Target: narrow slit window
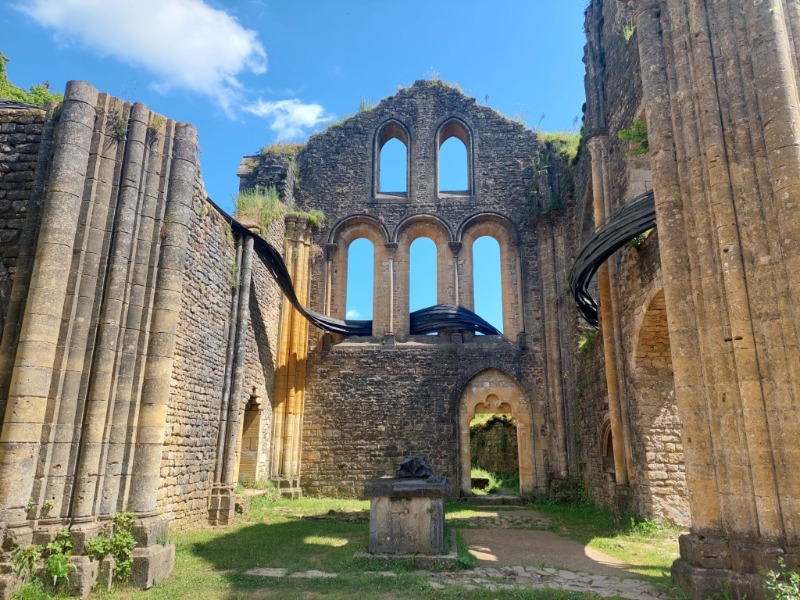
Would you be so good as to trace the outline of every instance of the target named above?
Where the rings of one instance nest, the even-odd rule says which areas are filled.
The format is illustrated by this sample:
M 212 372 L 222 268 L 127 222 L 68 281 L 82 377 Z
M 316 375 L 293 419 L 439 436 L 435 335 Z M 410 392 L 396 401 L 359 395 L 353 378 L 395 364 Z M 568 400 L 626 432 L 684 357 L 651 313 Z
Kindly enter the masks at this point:
M 355 239 L 349 246 L 348 251 L 347 276 L 346 308 L 345 318 L 351 320 L 371 320 L 373 316 L 374 270 L 374 246 L 372 242 L 364 238 Z
M 502 286 L 500 251 L 499 242 L 490 236 L 484 236 L 477 239 L 473 244 L 473 287 L 475 312 L 502 332 L 503 324 Z
M 410 248 L 409 285 L 409 312 L 437 305 L 437 249 L 435 244 L 430 238 L 423 237 L 415 239 Z

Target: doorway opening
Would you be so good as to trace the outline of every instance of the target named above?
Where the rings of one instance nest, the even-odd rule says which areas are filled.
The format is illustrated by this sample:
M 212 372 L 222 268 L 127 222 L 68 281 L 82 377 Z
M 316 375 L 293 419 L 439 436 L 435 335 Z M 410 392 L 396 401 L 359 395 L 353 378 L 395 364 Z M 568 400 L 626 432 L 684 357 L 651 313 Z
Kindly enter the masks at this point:
M 477 495 L 499 494 L 504 495 L 519 495 L 520 491 L 517 431 L 517 421 L 507 412 L 476 413 L 470 423 L 471 482 L 472 494 Z M 501 410 L 508 406 L 501 402 Z
M 482 427 L 481 422 L 497 429 L 497 446 L 501 446 L 501 429 L 504 433 L 506 452 L 514 437 L 516 444 L 516 468 L 519 484 L 509 481 L 520 495 L 527 496 L 546 488 L 543 450 L 546 445 L 542 437 L 536 434 L 542 427 L 541 412 L 533 410 L 524 394 L 515 380 L 507 374 L 495 368 L 489 368 L 475 375 L 466 385 L 461 394 L 459 410 L 459 487 L 462 496 L 469 496 L 473 494 L 472 475 L 473 456 L 471 424 L 476 423 L 476 429 Z M 514 457 L 509 462 L 514 465 Z

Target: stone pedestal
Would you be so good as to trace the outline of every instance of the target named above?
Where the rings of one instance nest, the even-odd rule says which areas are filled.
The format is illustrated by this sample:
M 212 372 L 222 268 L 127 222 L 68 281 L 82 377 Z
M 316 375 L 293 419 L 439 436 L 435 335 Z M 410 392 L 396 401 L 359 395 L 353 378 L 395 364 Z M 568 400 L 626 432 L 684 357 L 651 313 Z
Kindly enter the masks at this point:
M 215 485 L 212 489 L 209 501 L 209 507 L 208 512 L 210 524 L 223 526 L 231 524 L 233 520 L 235 512 L 236 497 L 232 486 Z
M 370 499 L 370 525 L 369 550 L 370 554 L 399 555 L 421 554 L 428 555 L 441 555 L 444 550 L 444 499 L 447 493 L 447 482 L 430 483 L 425 479 L 393 478 L 383 478 L 369 481 L 366 486 L 364 495 Z

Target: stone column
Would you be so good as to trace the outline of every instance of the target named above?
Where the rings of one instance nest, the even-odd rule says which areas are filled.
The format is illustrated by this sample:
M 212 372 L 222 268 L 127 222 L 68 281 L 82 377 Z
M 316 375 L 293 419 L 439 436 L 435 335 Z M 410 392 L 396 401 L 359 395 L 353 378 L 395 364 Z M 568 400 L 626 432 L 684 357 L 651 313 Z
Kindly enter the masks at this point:
M 611 287 L 607 262 L 598 268 L 597 277 L 599 290 L 600 322 L 603 341 L 605 367 L 616 476 L 617 483 L 621 485 L 627 484 L 627 463 L 620 397 L 619 381 L 615 345 L 614 315 L 611 300 Z M 606 202 L 604 196 L 602 157 L 608 140 L 603 136 L 595 136 L 586 142 L 592 157 L 592 184 L 595 228 L 600 228 L 606 217 Z
M 225 433 L 222 439 L 224 450 L 219 496 L 221 496 L 215 524 L 226 525 L 232 520 L 235 504 L 235 495 L 232 490 L 235 484 L 234 475 L 238 465 L 239 437 L 241 433 L 241 417 L 246 403 L 243 391 L 243 376 L 247 345 L 247 328 L 250 317 L 249 305 L 252 274 L 254 238 L 247 235 L 242 241 L 242 255 L 239 281 L 238 308 L 235 323 L 234 354 L 232 367 L 231 388 L 229 396 Z
M 564 371 L 562 362 L 559 331 L 558 298 L 554 230 L 555 226 L 551 219 L 541 219 L 539 228 L 540 250 L 540 267 L 542 286 L 542 297 L 541 301 L 545 348 L 544 353 L 546 380 L 547 384 L 548 402 L 555 414 L 557 444 L 552 453 L 552 463 L 559 476 L 563 478 L 567 476 L 567 458 L 564 398 L 562 379 Z
M 305 374 L 308 340 L 308 323 L 285 299 L 282 309 L 277 373 L 275 381 L 274 406 L 272 477 L 284 491 L 293 494 L 300 493 L 299 483 L 301 456 L 302 422 L 304 406 Z M 286 219 L 287 227 L 286 250 L 287 263 L 299 301 L 307 307 L 309 296 L 309 265 L 311 241 L 311 231 L 305 218 L 297 215 L 288 215 Z
M 688 274 L 699 267 L 689 252 L 683 208 L 683 189 L 680 181 L 675 147 L 678 140 L 673 140 L 672 103 L 660 17 L 660 10 L 655 2 L 642 5 L 637 13 L 636 22 L 643 88 L 647 105 L 647 124 L 653 174 L 661 260 L 677 401 L 682 421 L 684 440 L 693 439 L 692 449 L 684 445 L 686 475 L 693 526 L 705 530 L 713 529 L 719 518 L 717 478 L 708 413 L 704 403 L 695 400 L 705 398 L 704 376 L 698 334 L 697 316 L 691 303 L 685 300 L 705 291 L 696 289 Z
M 284 448 L 284 474 L 292 480 L 299 491 L 301 456 L 302 424 L 304 409 L 305 380 L 308 340 L 308 321 L 295 310 L 293 314 L 289 370 L 290 376 L 290 393 L 287 405 L 286 429 L 287 435 Z M 302 216 L 297 224 L 296 253 L 296 276 L 294 280 L 299 300 L 304 306 L 308 306 L 309 294 L 309 264 L 311 241 L 311 232 L 307 222 Z
M 399 245 L 396 243 L 385 243 L 386 252 L 388 259 L 388 316 L 389 318 L 387 336 L 395 336 L 395 286 L 395 255 Z
M 460 293 L 458 257 L 462 247 L 462 242 L 449 242 L 449 247 L 452 254 L 452 272 L 454 295 L 454 304 L 458 306 L 460 303 Z
M 331 316 L 331 311 L 333 279 L 334 259 L 337 249 L 337 244 L 333 243 L 325 245 L 326 269 L 326 278 L 324 314 L 327 316 Z
M 70 82 L 67 87 L 51 167 L 50 182 L 43 208 L 37 248 L 24 315 L 18 341 L 16 356 L 0 438 L 0 521 L 12 524 L 26 521 L 26 505 L 31 496 L 41 442 L 42 427 L 47 415 L 48 399 L 56 356 L 62 317 L 88 164 L 98 92 L 89 85 L 81 82 Z
M 176 333 L 181 307 L 186 248 L 189 237 L 188 226 L 196 174 L 197 132 L 191 125 L 178 124 L 176 130 L 166 212 L 171 218 L 165 229 L 160 258 L 150 335 L 141 406 L 136 427 L 136 449 L 128 509 L 143 516 L 154 514 L 156 509 L 156 493 L 160 484 L 160 470 L 175 351 Z
M 285 433 L 286 407 L 289 387 L 288 366 L 291 346 L 290 339 L 293 313 L 294 309 L 286 297 L 282 295 L 282 300 L 276 370 L 274 384 L 271 471 L 271 476 L 277 479 L 281 478 L 283 460 Z M 290 274 L 294 274 L 295 264 L 295 249 L 293 241 L 296 235 L 295 226 L 296 220 L 287 218 L 284 246 L 284 261 Z
M 91 518 L 94 513 L 104 438 L 109 409 L 116 390 L 119 365 L 118 356 L 121 335 L 127 318 L 130 271 L 135 261 L 141 197 L 139 192 L 145 161 L 147 126 L 149 112 L 143 104 L 135 104 L 131 111 L 124 163 L 114 222 L 114 237 L 109 253 L 104 294 L 100 316 L 94 360 L 91 367 L 79 456 L 71 514 L 75 518 Z
M 640 3 L 636 18 L 654 183 L 665 293 L 678 408 L 681 415 L 693 532 L 681 538 L 681 559 L 672 567 L 675 580 L 695 598 L 707 597 L 723 581 L 730 580 L 735 594 L 763 598 L 759 567 L 770 568 L 776 556 L 786 553 L 790 561 L 800 541 L 797 505 L 800 501 L 800 480 L 794 467 L 799 459 L 798 380 L 800 325 L 797 312 L 800 256 L 795 242 L 800 228 L 800 177 L 796 168 L 800 165 L 800 107 L 795 42 L 789 30 L 799 25 L 797 9 L 792 3 L 737 2 L 730 0 L 690 3 L 671 1 Z
M 236 356 L 237 337 L 240 327 L 241 320 L 239 311 L 242 305 L 240 301 L 241 287 L 237 278 L 237 285 L 233 287 L 230 309 L 230 320 L 228 324 L 226 339 L 226 353 L 225 370 L 222 385 L 222 395 L 218 415 L 219 425 L 217 435 L 215 453 L 215 467 L 211 489 L 208 511 L 210 524 L 215 525 L 228 523 L 234 507 L 231 486 L 224 484 L 224 472 L 230 425 L 229 421 Z M 235 265 L 238 273 L 241 274 L 245 240 L 240 238 L 235 250 Z

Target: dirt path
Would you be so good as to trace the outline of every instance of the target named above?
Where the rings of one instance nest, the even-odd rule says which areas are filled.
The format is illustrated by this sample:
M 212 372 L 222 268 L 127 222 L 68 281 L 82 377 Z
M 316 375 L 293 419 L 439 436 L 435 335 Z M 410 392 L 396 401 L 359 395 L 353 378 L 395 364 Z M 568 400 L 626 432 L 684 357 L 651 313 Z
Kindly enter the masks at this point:
M 469 521 L 483 528 L 465 528 L 460 530 L 462 537 L 482 567 L 497 567 L 517 565 L 551 567 L 617 577 L 634 576 L 626 571 L 626 565 L 617 559 L 577 542 L 550 532 L 533 528 L 545 526 L 550 522 L 544 515 L 533 510 L 500 511 L 482 510 Z

